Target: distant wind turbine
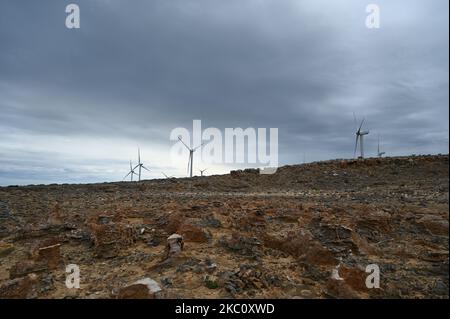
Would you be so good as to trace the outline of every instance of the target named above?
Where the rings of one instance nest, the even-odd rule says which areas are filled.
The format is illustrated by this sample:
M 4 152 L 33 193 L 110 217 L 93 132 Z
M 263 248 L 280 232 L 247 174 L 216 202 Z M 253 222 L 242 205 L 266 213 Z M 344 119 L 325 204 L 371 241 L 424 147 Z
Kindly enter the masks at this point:
M 380 150 L 380 137 L 378 134 L 378 143 L 377 154 L 379 158 L 380 156 L 380 159 L 383 155 L 387 154 L 383 151 L 382 153 Z
M 369 134 L 369 131 L 361 131 L 361 129 L 365 120 L 364 118 L 361 122 L 359 127 L 357 131 L 356 132 L 356 138 L 354 152 L 354 157 L 356 157 L 356 154 L 358 146 L 358 141 L 360 145 L 360 158 L 364 159 L 364 146 L 363 142 L 364 140 L 363 138 L 364 136 Z M 355 113 L 354 116 L 355 124 L 357 123 Z
M 202 170 L 200 168 L 199 170 L 201 174 L 201 176 L 203 176 L 205 171 L 207 171 L 207 168 Z
M 130 177 L 130 181 L 133 182 L 133 175 L 139 175 L 137 174 L 136 174 L 132 165 L 132 161 L 130 159 L 130 170 L 127 175 L 122 179 L 125 180 L 129 175 Z
M 140 150 L 138 147 L 138 165 L 137 165 L 132 169 L 135 170 L 137 168 L 139 168 L 138 176 L 140 182 L 141 180 L 141 170 L 144 169 L 150 172 L 151 171 L 142 164 L 144 163 L 141 163 L 140 154 Z
M 189 151 L 188 169 L 189 176 L 192 177 L 193 175 L 193 155 L 196 150 L 205 144 L 206 143 L 203 143 L 200 145 L 194 148 L 191 148 L 184 143 L 180 135 L 178 138 L 182 143 Z
M 173 176 L 169 176 L 163 172 L 160 172 L 168 179 L 176 178 Z

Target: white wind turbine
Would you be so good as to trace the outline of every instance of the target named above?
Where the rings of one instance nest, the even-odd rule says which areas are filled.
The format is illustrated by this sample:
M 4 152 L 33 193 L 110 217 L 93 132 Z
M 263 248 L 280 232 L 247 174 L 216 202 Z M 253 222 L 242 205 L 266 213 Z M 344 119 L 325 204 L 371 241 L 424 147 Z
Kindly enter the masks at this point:
M 358 146 L 358 141 L 360 145 L 360 158 L 364 159 L 364 136 L 369 134 L 369 131 L 361 131 L 362 126 L 365 120 L 364 118 L 361 122 L 359 127 L 357 131 L 356 132 L 356 138 L 354 152 L 354 157 L 356 157 L 356 154 Z M 354 114 L 355 123 L 356 125 L 356 118 Z
M 136 174 L 132 165 L 132 161 L 130 159 L 130 170 L 127 175 L 122 179 L 124 180 L 129 176 L 130 176 L 130 180 L 132 183 L 133 179 L 133 175 L 139 175 L 137 174 Z
M 201 176 L 204 176 L 204 172 L 207 171 L 208 168 L 205 169 L 201 170 L 203 169 L 199 169 L 199 170 L 201 174 Z
M 180 135 L 178 138 L 182 143 L 189 151 L 188 169 L 189 176 L 192 177 L 193 175 L 193 155 L 196 150 L 205 144 L 206 143 L 203 143 L 200 145 L 194 148 L 191 148 L 184 143 Z
M 378 134 L 378 143 L 377 154 L 379 158 L 380 156 L 380 159 L 383 155 L 387 154 L 383 151 L 382 153 L 380 150 L 380 137 Z
M 135 170 L 137 168 L 139 168 L 138 177 L 139 179 L 137 180 L 141 181 L 141 170 L 144 169 L 150 172 L 151 171 L 142 164 L 144 163 L 141 163 L 140 154 L 140 150 L 138 147 L 138 165 L 137 165 L 132 169 Z

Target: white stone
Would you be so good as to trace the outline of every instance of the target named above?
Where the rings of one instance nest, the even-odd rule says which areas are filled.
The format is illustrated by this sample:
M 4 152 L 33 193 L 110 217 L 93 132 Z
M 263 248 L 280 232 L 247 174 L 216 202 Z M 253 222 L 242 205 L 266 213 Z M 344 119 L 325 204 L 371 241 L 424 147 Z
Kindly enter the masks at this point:
M 159 285 L 156 281 L 152 279 L 147 277 L 147 278 L 142 279 L 135 282 L 134 284 L 141 284 L 146 285 L 151 292 L 154 293 L 158 292 L 162 290 Z

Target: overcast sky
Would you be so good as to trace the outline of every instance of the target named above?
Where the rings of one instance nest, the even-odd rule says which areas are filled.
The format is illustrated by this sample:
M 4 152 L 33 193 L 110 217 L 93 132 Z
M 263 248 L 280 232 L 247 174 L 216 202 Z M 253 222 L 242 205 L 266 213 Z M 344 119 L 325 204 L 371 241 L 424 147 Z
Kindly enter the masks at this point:
M 174 127 L 192 128 L 193 119 L 200 119 L 204 128 L 215 127 L 221 130 L 228 127 L 279 128 L 279 165 L 329 159 L 353 157 L 355 133 L 353 114 L 366 118 L 365 129 L 371 130 L 365 141 L 367 156 L 376 156 L 378 134 L 382 139 L 382 148 L 389 156 L 449 152 L 449 83 L 448 0 L 397 0 L 393 1 L 329 0 L 73 0 L 81 9 L 81 29 L 67 29 L 65 7 L 71 1 L 51 0 L 0 0 L 0 185 L 74 182 L 98 182 L 122 180 L 131 159 L 136 163 L 137 147 L 141 148 L 144 162 L 153 172 L 144 174 L 144 178 L 162 178 L 161 172 L 178 176 L 186 176 L 186 163 L 175 165 L 169 161 L 170 133 Z M 368 29 L 365 24 L 368 3 L 377 3 L 381 10 L 380 29 Z M 234 166 L 217 165 L 210 168 L 210 173 L 224 173 Z M 203 165 L 197 160 L 195 170 Z

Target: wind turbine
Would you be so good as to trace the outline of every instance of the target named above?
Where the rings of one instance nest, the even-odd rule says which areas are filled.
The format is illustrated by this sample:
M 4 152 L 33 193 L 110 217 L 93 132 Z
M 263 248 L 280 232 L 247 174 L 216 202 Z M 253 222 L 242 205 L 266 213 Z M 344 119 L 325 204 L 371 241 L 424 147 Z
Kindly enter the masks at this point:
M 387 154 L 383 151 L 382 153 L 380 150 L 380 137 L 378 134 L 378 144 L 377 153 L 379 158 L 380 156 L 380 159 L 383 155 Z
M 132 169 L 135 170 L 137 168 L 139 168 L 139 174 L 138 172 L 139 181 L 141 181 L 141 172 L 142 168 L 150 172 L 151 171 L 142 164 L 144 163 L 141 163 L 140 156 L 140 148 L 138 148 L 138 165 L 137 165 Z
M 199 170 L 201 174 L 202 177 L 204 173 L 206 170 L 207 172 L 207 168 L 202 170 L 200 168 Z
M 206 143 L 203 143 L 200 145 L 194 148 L 191 148 L 184 143 L 180 135 L 178 138 L 182 143 L 189 151 L 188 169 L 188 172 L 191 178 L 193 175 L 193 155 L 196 150 L 205 144 Z
M 128 173 L 123 179 L 124 181 L 130 174 L 130 179 L 131 177 L 130 181 L 133 182 L 133 175 L 137 175 L 134 170 L 136 169 L 134 167 L 133 169 L 132 162 L 130 159 L 130 171 Z
M 356 132 L 356 137 L 354 153 L 354 157 L 356 157 L 356 154 L 358 145 L 358 141 L 359 141 L 360 147 L 360 158 L 364 159 L 364 145 L 363 140 L 364 142 L 364 136 L 369 134 L 369 131 L 361 131 L 361 129 L 365 120 L 364 118 L 363 118 L 357 131 Z M 356 117 L 354 113 L 355 125 L 356 123 Z

